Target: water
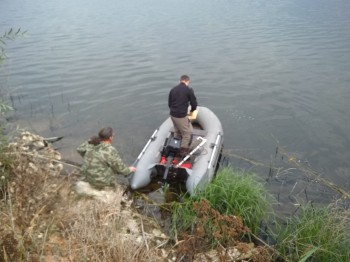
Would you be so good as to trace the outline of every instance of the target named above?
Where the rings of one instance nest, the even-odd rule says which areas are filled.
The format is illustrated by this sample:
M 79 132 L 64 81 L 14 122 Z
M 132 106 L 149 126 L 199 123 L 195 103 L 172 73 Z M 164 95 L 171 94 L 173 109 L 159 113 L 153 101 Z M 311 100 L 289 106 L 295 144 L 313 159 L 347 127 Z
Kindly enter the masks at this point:
M 9 119 L 12 123 L 31 130 L 43 136 L 66 136 L 59 146 L 64 158 L 80 161 L 74 149 L 84 140 L 97 133 L 100 128 L 107 125 L 115 128 L 117 135 L 116 145 L 126 161 L 132 163 L 151 134 L 168 115 L 167 96 L 170 88 L 177 84 L 180 74 L 188 74 L 200 105 L 210 107 L 222 121 L 225 135 L 224 144 L 230 164 L 257 172 L 264 179 L 268 177 L 269 166 L 288 165 L 274 154 L 277 142 L 301 162 L 316 171 L 324 178 L 350 191 L 350 156 L 350 123 L 349 119 L 350 103 L 350 2 L 346 0 L 274 0 L 270 1 L 206 0 L 132 1 L 108 0 L 100 1 L 0 0 L 0 32 L 19 27 L 28 32 L 24 38 L 17 39 L 6 46 L 7 59 L 0 69 L 1 89 L 16 110 Z M 284 192 L 295 192 L 319 202 L 329 202 L 335 195 L 328 188 L 313 190 L 305 176 L 293 172 L 282 176 L 283 180 L 271 180 L 267 185 L 273 194 L 278 197 Z M 265 164 L 267 168 L 258 168 L 229 154 L 230 152 Z M 286 195 L 281 202 L 300 201 Z

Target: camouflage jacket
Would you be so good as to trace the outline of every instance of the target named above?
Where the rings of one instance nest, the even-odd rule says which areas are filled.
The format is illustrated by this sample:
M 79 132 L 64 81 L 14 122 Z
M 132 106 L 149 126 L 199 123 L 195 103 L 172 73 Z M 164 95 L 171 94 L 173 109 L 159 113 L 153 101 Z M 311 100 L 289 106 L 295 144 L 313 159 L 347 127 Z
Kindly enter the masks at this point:
M 85 181 L 89 182 L 93 186 L 99 188 L 106 186 L 111 186 L 115 183 L 116 174 L 127 175 L 130 171 L 129 167 L 124 164 L 117 151 L 111 144 L 103 142 L 95 146 L 86 142 L 85 142 L 77 148 L 78 153 L 83 157 L 83 164 L 81 168 L 82 171 L 85 176 Z

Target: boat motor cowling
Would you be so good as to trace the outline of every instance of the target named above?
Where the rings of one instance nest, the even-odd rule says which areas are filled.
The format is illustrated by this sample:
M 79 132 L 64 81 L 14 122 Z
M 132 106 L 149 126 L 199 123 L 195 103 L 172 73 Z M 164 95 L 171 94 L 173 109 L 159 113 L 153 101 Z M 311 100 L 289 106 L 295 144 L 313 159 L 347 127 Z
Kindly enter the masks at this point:
M 180 150 L 181 143 L 181 139 L 176 138 L 172 137 L 171 137 L 167 139 L 164 150 L 163 155 L 167 158 L 169 156 L 175 156 Z

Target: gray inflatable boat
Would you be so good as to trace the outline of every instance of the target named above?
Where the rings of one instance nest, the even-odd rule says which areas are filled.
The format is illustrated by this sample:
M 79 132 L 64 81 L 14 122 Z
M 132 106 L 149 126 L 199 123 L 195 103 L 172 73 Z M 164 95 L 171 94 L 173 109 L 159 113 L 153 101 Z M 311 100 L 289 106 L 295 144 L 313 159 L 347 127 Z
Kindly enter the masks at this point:
M 192 195 L 196 190 L 201 188 L 211 181 L 217 169 L 220 156 L 223 145 L 223 129 L 220 121 L 214 113 L 207 107 L 197 106 L 198 113 L 195 119 L 191 120 L 193 127 L 192 141 L 187 155 L 179 155 L 181 140 L 174 136 L 173 124 L 170 118 L 166 119 L 158 129 L 156 129 L 148 141 L 135 162 L 137 168 L 136 172 L 130 175 L 129 180 L 131 189 L 135 190 L 143 188 L 150 184 L 153 179 L 158 179 L 164 183 L 181 182 L 185 183 L 187 191 Z

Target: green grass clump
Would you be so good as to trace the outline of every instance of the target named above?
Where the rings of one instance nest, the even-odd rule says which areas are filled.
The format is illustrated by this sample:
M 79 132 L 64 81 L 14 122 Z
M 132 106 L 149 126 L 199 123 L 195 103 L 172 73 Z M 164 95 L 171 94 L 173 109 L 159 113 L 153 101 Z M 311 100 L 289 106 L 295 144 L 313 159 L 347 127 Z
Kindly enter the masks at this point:
M 198 192 L 196 196 L 200 198 L 206 198 L 214 208 L 220 212 L 221 214 L 230 215 L 230 214 L 240 216 L 243 220 L 245 225 L 251 229 L 253 233 L 256 233 L 259 227 L 261 220 L 265 218 L 268 213 L 272 208 L 273 198 L 268 193 L 263 184 L 259 182 L 257 178 L 254 174 L 242 171 L 234 170 L 231 168 L 224 168 L 219 170 L 213 182 L 207 185 L 203 190 Z
M 238 216 L 242 218 L 245 226 L 249 227 L 254 234 L 258 231 L 261 220 L 265 218 L 268 213 L 272 208 L 273 199 L 267 192 L 262 183 L 258 182 L 256 177 L 252 174 L 241 171 L 236 171 L 231 168 L 224 168 L 219 170 L 214 180 L 206 186 L 203 190 L 197 191 L 195 195 L 185 200 L 181 203 L 174 204 L 172 219 L 173 230 L 178 231 L 183 231 L 192 227 L 192 229 L 197 222 L 198 218 L 192 207 L 192 202 L 198 202 L 202 199 L 206 199 L 210 204 L 211 207 L 216 210 L 222 215 L 231 215 Z
M 277 236 L 276 248 L 286 261 L 306 261 L 305 258 L 312 258 L 307 261 L 324 261 L 341 262 L 350 261 L 350 217 L 349 210 L 345 210 L 338 207 L 315 208 L 310 205 L 301 208 L 300 214 L 293 218 L 289 219 L 285 227 L 278 229 Z

